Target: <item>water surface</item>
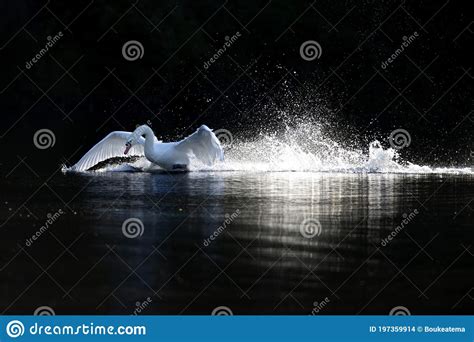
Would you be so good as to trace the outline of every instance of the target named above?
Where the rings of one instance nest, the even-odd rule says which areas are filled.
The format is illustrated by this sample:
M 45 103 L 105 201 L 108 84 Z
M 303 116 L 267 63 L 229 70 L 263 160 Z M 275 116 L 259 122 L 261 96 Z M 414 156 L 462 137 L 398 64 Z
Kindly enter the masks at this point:
M 0 268 L 0 307 L 5 314 L 28 314 L 43 305 L 53 308 L 57 314 L 131 314 L 140 306 L 142 314 L 210 314 L 215 307 L 226 306 L 237 314 L 386 314 L 395 307 L 403 306 L 413 314 L 472 314 L 472 297 L 474 180 L 472 175 L 350 174 L 299 172 L 234 172 L 62 174 L 58 172 L 51 177 L 12 175 L 1 180 L 2 198 L 0 210 L 2 225 Z M 133 238 L 126 237 L 121 226 L 131 217 L 143 222 L 143 234 Z M 46 221 L 49 212 L 54 222 L 37 234 Z M 26 243 L 36 232 L 37 240 Z

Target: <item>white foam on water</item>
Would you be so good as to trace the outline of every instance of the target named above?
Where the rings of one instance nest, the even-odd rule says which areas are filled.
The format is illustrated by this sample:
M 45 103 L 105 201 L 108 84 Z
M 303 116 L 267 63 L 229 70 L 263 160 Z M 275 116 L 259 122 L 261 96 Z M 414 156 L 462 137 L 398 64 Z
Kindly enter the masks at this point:
M 424 165 L 417 165 L 401 159 L 397 150 L 389 147 L 384 149 L 381 143 L 376 140 L 369 144 L 368 153 L 359 149 L 344 147 L 324 135 L 317 125 L 311 124 L 301 124 L 295 127 L 287 127 L 284 133 L 276 134 L 262 134 L 252 141 L 242 142 L 236 141 L 226 148 L 225 155 L 226 161 L 213 169 L 243 171 L 273 171 L 326 172 L 361 173 L 437 173 L 474 174 L 473 167 L 432 167 Z

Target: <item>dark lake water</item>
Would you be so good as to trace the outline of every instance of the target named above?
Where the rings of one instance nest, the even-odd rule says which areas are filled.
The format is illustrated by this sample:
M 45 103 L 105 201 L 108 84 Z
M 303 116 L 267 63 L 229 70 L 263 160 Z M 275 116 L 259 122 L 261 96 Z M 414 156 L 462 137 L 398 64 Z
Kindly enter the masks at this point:
M 131 314 L 140 307 L 142 314 L 210 314 L 216 307 L 225 306 L 236 314 L 388 314 L 393 308 L 402 307 L 413 314 L 473 314 L 473 300 L 474 176 L 465 175 L 342 174 L 279 172 L 202 172 L 167 174 L 133 173 L 64 174 L 59 172 L 49 178 L 35 175 L 22 176 L 12 175 L 1 179 L 0 307 L 3 314 L 30 314 L 40 306 L 52 307 L 57 314 Z M 123 229 L 132 217 L 138 225 L 138 231 Z

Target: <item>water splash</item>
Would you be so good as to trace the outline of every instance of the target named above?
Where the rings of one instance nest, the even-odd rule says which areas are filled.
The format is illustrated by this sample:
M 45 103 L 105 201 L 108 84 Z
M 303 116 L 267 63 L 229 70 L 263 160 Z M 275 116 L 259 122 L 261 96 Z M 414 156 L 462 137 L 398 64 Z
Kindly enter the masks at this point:
M 377 139 L 369 144 L 368 151 L 363 149 L 344 146 L 328 136 L 327 130 L 315 123 L 300 123 L 293 126 L 286 126 L 283 130 L 272 132 L 263 132 L 250 139 L 236 139 L 228 146 L 224 146 L 225 152 L 225 161 L 217 164 L 212 167 L 201 165 L 197 162 L 191 162 L 190 171 L 236 171 L 259 172 L 327 172 L 350 173 L 424 173 L 474 174 L 474 169 L 470 167 L 447 168 L 433 167 L 413 164 L 402 159 L 396 150 L 389 147 L 385 149 Z M 128 163 L 114 163 L 98 168 L 94 168 L 94 171 L 137 172 L 143 171 L 148 172 L 160 171 L 159 167 L 151 165 L 144 157 Z
M 369 144 L 368 152 L 361 149 L 346 147 L 328 137 L 318 125 L 312 124 L 300 124 L 294 127 L 287 127 L 283 133 L 261 134 L 255 139 L 251 141 L 236 141 L 225 150 L 226 162 L 216 166 L 219 170 L 252 171 L 275 171 L 318 172 L 369 173 L 474 173 L 473 169 L 468 167 L 450 168 L 438 168 L 413 164 L 402 159 L 396 150 L 389 148 L 383 148 L 382 144 L 376 140 Z

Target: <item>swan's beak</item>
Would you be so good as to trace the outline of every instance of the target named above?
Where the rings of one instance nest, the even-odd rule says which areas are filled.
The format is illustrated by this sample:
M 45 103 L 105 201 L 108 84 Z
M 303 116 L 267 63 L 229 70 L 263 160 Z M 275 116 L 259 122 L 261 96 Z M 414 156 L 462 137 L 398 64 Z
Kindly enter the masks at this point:
M 127 155 L 129 151 L 132 146 L 130 143 L 126 143 L 125 147 L 126 146 L 124 151 L 124 155 Z

